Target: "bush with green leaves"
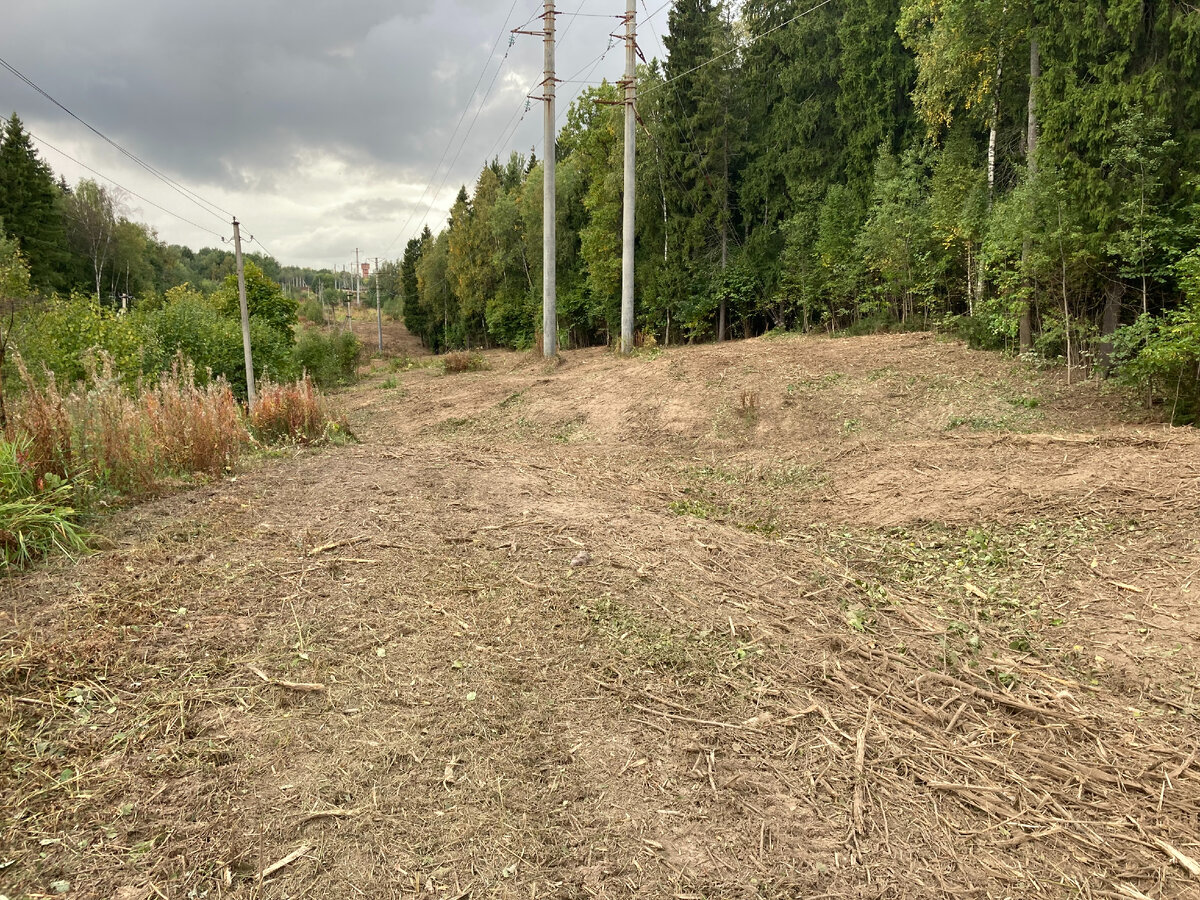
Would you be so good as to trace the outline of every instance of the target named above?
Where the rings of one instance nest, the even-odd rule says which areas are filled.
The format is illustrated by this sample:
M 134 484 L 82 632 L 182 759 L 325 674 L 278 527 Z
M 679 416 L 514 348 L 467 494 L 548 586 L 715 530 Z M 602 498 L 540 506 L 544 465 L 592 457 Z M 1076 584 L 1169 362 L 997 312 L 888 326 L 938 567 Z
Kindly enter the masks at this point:
M 260 320 L 276 330 L 283 332 L 290 338 L 298 322 L 298 306 L 297 301 L 285 295 L 280 285 L 266 276 L 255 262 L 247 260 L 244 266 L 244 273 L 248 311 L 251 318 Z M 214 303 L 219 311 L 227 317 L 240 322 L 240 299 L 237 276 L 231 273 L 213 295 Z
M 348 384 L 354 381 L 362 346 L 357 337 L 350 332 L 343 331 L 328 333 L 315 329 L 301 329 L 292 354 L 292 369 L 295 374 L 307 373 L 316 385 L 322 388 Z
M 299 305 L 299 317 L 309 323 L 315 325 L 324 325 L 327 321 L 324 305 L 316 299 L 308 299 Z
M 40 380 L 46 371 L 54 372 L 60 383 L 69 385 L 86 378 L 85 358 L 89 350 L 102 349 L 111 358 L 114 371 L 124 384 L 132 384 L 143 374 L 149 361 L 157 358 L 157 350 L 144 332 L 137 317 L 118 314 L 114 309 L 100 305 L 92 295 L 76 293 L 67 298 L 57 298 L 25 309 L 17 323 L 14 343 L 32 374 Z
M 1200 250 L 1195 250 L 1176 265 L 1175 269 L 1186 300 L 1183 304 L 1157 318 L 1143 314 L 1132 324 L 1118 330 L 1113 339 L 1113 355 L 1119 377 L 1125 382 L 1147 387 L 1151 396 L 1161 396 L 1176 424 L 1200 424 Z
M 219 299 L 210 299 L 185 285 L 169 290 L 161 307 L 138 315 L 147 345 L 157 355 L 148 360 L 147 372 L 157 372 L 168 368 L 179 353 L 191 360 L 202 383 L 211 378 L 225 378 L 243 400 L 246 395 L 245 363 L 240 318 L 232 318 L 219 307 Z M 275 327 L 258 316 L 251 316 L 251 340 L 256 378 L 289 379 L 297 370 L 293 363 L 291 333 Z

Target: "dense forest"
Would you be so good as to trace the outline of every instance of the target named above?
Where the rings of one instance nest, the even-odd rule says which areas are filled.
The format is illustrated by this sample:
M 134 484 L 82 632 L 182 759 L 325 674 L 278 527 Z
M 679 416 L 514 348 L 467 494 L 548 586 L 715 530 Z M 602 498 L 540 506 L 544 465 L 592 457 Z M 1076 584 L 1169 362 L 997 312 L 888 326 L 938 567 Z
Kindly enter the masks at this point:
M 642 336 L 669 343 L 755 335 L 770 329 L 949 328 L 980 346 L 1028 352 L 1089 370 L 1125 361 L 1128 369 L 1195 396 L 1200 338 L 1200 10 L 1184 2 L 993 0 L 834 0 L 812 9 L 811 0 L 748 0 L 740 4 L 677 0 L 670 14 L 666 59 L 639 68 L 637 315 Z M 409 328 L 434 349 L 472 345 L 529 346 L 540 321 L 542 168 L 534 155 L 484 165 L 472 189 L 461 190 L 445 227 L 409 241 L 396 279 Z M 567 345 L 611 343 L 619 325 L 622 131 L 618 87 L 606 84 L 586 90 L 569 109 L 557 143 L 559 329 Z

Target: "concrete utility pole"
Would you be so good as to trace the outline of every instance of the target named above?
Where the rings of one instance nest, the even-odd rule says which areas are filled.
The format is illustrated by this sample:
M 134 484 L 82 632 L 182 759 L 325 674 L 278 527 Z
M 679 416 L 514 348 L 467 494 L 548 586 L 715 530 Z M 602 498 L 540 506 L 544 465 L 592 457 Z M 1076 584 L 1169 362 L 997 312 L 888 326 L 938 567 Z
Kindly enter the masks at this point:
M 375 257 L 375 278 L 377 313 L 378 339 L 378 348 L 381 355 L 383 350 L 382 314 L 381 310 L 380 293 L 380 279 L 379 258 Z
M 239 223 L 235 217 L 232 221 L 234 236 L 235 254 L 239 295 L 240 312 L 247 386 L 247 395 L 249 407 L 253 408 L 256 402 L 256 392 L 252 356 L 250 328 L 247 295 Z
M 545 103 L 544 136 L 544 196 L 543 309 L 543 353 L 546 358 L 553 358 L 557 351 L 556 268 L 556 139 L 555 116 L 555 0 L 545 0 L 544 58 L 545 64 L 544 99 Z
M 361 296 L 361 267 L 359 259 L 359 249 L 356 247 L 355 278 L 356 306 L 361 307 L 362 303 Z
M 625 116 L 622 281 L 621 324 L 621 352 L 628 354 L 633 350 L 635 309 L 634 292 L 634 261 L 636 182 L 635 172 L 636 80 L 636 0 L 627 0 L 626 25 Z

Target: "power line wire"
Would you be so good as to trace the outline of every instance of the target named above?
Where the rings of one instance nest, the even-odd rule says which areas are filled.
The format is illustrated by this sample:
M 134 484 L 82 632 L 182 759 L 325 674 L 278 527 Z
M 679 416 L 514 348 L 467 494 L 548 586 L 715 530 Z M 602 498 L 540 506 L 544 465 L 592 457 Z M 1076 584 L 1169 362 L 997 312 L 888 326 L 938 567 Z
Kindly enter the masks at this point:
M 4 59 L 0 57 L 0 66 L 5 69 L 67 114 L 131 160 L 167 184 L 191 202 L 215 217 L 224 221 L 222 217 L 212 210 L 217 210 L 231 217 L 233 214 L 182 185 L 142 159 L 100 131 L 64 105 L 31 79 Z
M 421 206 L 428 194 L 429 188 L 440 170 L 447 156 L 462 123 L 471 107 L 473 101 L 501 42 L 519 0 L 513 0 L 512 4 L 487 60 L 482 68 L 474 88 L 448 140 L 437 165 L 430 177 L 426 182 L 425 188 L 417 204 L 417 209 Z M 384 256 L 407 231 L 416 215 L 415 208 L 400 230 L 385 249 Z M 502 60 L 488 89 L 489 94 L 503 64 Z M 470 128 L 463 139 L 463 146 L 470 132 Z M 480 106 L 480 110 L 486 101 L 486 95 Z M 510 49 L 513 42 L 510 35 Z M 508 57 L 507 49 L 503 59 Z M 477 110 L 475 118 L 477 120 L 479 112 Z M 427 209 L 425 214 L 427 218 L 429 210 Z M 438 191 L 442 190 L 439 185 Z M 455 164 L 452 162 L 450 168 Z M 473 118 L 472 127 L 475 121 Z M 431 200 L 430 209 L 433 202 Z M 460 154 L 462 145 L 460 145 Z
M 224 237 L 219 233 L 214 231 L 160 205 L 136 192 L 79 160 L 49 142 L 26 129 L 26 133 L 41 145 L 55 152 L 96 176 L 157 209 L 197 229 L 219 238 Z

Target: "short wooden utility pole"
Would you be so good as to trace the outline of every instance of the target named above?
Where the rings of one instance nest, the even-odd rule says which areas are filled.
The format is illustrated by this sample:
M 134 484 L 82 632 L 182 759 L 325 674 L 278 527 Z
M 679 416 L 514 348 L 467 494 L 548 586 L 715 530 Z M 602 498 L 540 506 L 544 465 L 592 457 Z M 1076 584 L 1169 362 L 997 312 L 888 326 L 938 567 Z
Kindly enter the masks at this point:
M 252 409 L 256 402 L 256 393 L 252 355 L 250 326 L 243 257 L 241 243 L 239 223 L 235 217 L 232 222 L 234 233 L 235 254 L 239 295 L 240 312 L 246 376 L 248 405 Z
M 378 344 L 378 350 L 382 355 L 383 349 L 382 315 L 380 297 L 380 279 L 379 258 L 375 257 L 375 279 L 377 310 Z

